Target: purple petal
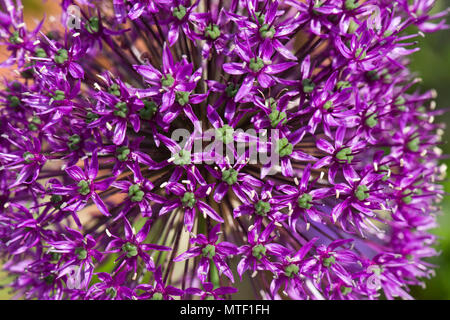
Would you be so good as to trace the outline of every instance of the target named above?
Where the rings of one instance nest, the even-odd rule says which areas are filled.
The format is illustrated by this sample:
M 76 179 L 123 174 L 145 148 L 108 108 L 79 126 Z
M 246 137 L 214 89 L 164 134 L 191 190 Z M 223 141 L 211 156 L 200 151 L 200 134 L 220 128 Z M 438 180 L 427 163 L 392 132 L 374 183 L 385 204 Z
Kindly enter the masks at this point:
M 217 267 L 219 274 L 221 273 L 228 277 L 231 281 L 232 282 L 234 282 L 234 279 L 233 274 L 231 270 L 224 260 L 219 257 L 215 256 L 213 259 L 214 262 Z
M 78 64 L 74 62 L 71 62 L 68 69 L 73 78 L 77 79 L 84 78 L 84 71 L 82 67 Z
M 94 150 L 92 154 L 91 161 L 88 171 L 88 176 L 90 180 L 94 180 L 96 177 L 97 176 L 99 167 L 97 154 L 97 150 Z
M 113 140 L 112 138 L 114 144 L 119 145 L 124 141 L 126 134 L 127 125 L 127 121 L 125 120 L 119 120 L 116 124 L 114 132 Z
M 159 82 L 162 76 L 162 74 L 157 69 L 150 65 L 135 65 L 133 66 L 136 71 L 145 78 L 152 81 Z
M 73 167 L 66 168 L 65 170 L 68 175 L 74 180 L 77 181 L 86 180 L 87 178 L 85 174 L 80 168 L 76 166 L 71 166 Z
M 197 205 L 200 211 L 208 216 L 213 219 L 221 223 L 225 222 L 224 221 L 210 206 L 205 203 L 201 201 L 198 201 Z
M 166 251 L 170 251 L 173 249 L 171 248 L 166 246 L 154 244 L 142 244 L 142 248 L 144 248 L 144 250 L 149 250 Z
M 190 232 L 192 231 L 193 223 L 194 225 L 195 213 L 195 208 L 188 208 L 185 210 L 184 221 L 184 222 L 186 229 Z
M 201 254 L 202 250 L 200 247 L 193 247 L 188 250 L 175 258 L 174 259 L 173 261 L 177 262 L 192 258 L 197 256 Z
M 106 216 L 111 216 L 105 204 L 97 193 L 93 192 L 91 196 L 92 199 L 101 213 Z
M 233 294 L 239 291 L 237 290 L 239 289 L 232 287 L 221 287 L 215 290 L 214 289 L 214 294 L 218 295 L 222 295 Z
M 223 66 L 224 71 L 230 74 L 235 75 L 240 75 L 246 73 L 246 69 L 242 66 L 242 63 L 224 63 Z
M 234 101 L 237 102 L 238 102 L 248 95 L 251 90 L 253 87 L 253 85 L 255 78 L 254 76 L 247 75 L 247 76 L 244 80 L 240 88 L 235 97 Z
M 147 220 L 144 225 L 137 234 L 136 237 L 136 241 L 139 243 L 143 242 L 147 237 L 151 227 L 151 220 Z
M 269 74 L 276 74 L 284 71 L 298 64 L 295 62 L 285 62 L 283 63 L 277 64 L 273 64 L 269 65 L 265 68 L 265 72 Z

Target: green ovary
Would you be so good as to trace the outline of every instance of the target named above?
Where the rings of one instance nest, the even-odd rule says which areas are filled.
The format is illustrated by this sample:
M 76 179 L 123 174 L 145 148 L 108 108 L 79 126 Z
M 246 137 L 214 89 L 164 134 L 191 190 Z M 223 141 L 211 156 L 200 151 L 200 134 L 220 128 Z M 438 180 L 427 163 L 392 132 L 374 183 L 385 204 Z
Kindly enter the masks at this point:
M 191 163 L 191 152 L 188 150 L 181 149 L 178 153 L 174 155 L 174 164 L 179 165 L 187 165 Z
M 32 119 L 31 119 L 29 124 L 28 127 L 31 131 L 37 131 L 39 129 L 38 127 L 42 122 L 39 117 L 35 116 L 34 115 Z
M 407 145 L 408 149 L 413 152 L 417 152 L 419 149 L 420 144 L 420 140 L 419 137 L 416 137 L 408 142 Z
M 23 156 L 24 161 L 27 163 L 31 163 L 33 161 L 34 157 L 34 155 L 32 153 L 27 151 L 28 152 L 24 152 L 22 158 Z
M 146 120 L 150 120 L 156 113 L 158 109 L 158 106 L 152 101 L 143 101 L 144 105 L 144 108 L 140 109 L 139 112 L 140 118 Z
M 226 94 L 229 98 L 233 98 L 237 93 L 239 89 L 239 86 L 232 83 L 230 83 L 225 90 Z
M 271 210 L 271 206 L 269 202 L 266 202 L 262 200 L 259 200 L 255 205 L 255 213 L 261 216 L 265 216 Z
M 89 182 L 85 180 L 81 180 L 77 185 L 79 188 L 78 187 L 78 192 L 82 195 L 87 195 L 91 192 Z
M 257 57 L 255 60 L 255 58 L 251 58 L 250 60 L 249 67 L 252 71 L 257 72 L 259 72 L 264 66 L 264 62 L 261 58 Z
M 138 202 L 142 201 L 145 194 L 141 189 L 140 191 L 140 186 L 137 184 L 135 184 L 130 186 L 128 192 L 128 196 L 132 202 Z
M 310 209 L 312 206 L 311 202 L 312 200 L 312 196 L 308 194 L 302 194 L 297 200 L 298 206 L 303 209 Z
M 189 100 L 190 92 L 182 91 L 178 91 L 180 92 L 176 92 L 176 101 L 182 106 L 184 106 L 189 103 Z
M 87 255 L 87 253 L 86 249 L 85 249 L 81 247 L 75 249 L 75 254 L 76 254 L 78 259 L 81 260 L 82 260 L 86 259 Z
M 131 152 L 129 148 L 125 146 L 123 146 L 116 149 L 116 156 L 119 161 L 122 162 L 126 161 L 128 158 L 128 156 L 130 153 Z
M 118 97 L 119 96 L 121 95 L 119 85 L 115 83 L 114 83 L 108 88 L 108 92 L 113 95 Z
M 185 207 L 193 208 L 196 202 L 196 201 L 194 193 L 190 192 L 185 192 L 181 200 L 181 201 Z
M 281 138 L 277 143 L 277 147 L 276 149 L 278 154 L 282 157 L 291 155 L 293 151 L 293 145 L 290 143 L 289 142 L 287 138 Z
M 338 160 L 345 161 L 349 164 L 350 164 L 354 157 L 351 155 L 352 151 L 350 147 L 349 149 L 348 147 L 340 150 L 336 155 L 336 157 Z
M 91 123 L 98 119 L 99 117 L 98 115 L 90 111 L 88 113 L 87 111 L 85 122 L 87 123 Z
M 269 114 L 269 118 L 271 122 L 271 126 L 274 128 L 275 128 L 280 124 L 278 123 L 285 124 L 287 121 L 287 116 L 286 112 L 279 111 L 275 109 Z
M 134 257 L 138 255 L 138 251 L 136 246 L 128 242 L 122 246 L 122 250 L 125 252 L 127 257 L 130 258 Z
M 344 296 L 352 292 L 352 288 L 350 287 L 341 286 L 340 288 L 341 292 Z
M 114 115 L 123 118 L 127 118 L 128 110 L 127 104 L 124 102 L 118 102 L 115 106 Z
M 167 75 L 163 76 L 161 82 L 162 86 L 167 87 L 171 87 L 175 81 L 175 80 L 171 74 L 165 74 Z
M 23 41 L 23 40 L 20 36 L 18 31 L 14 31 L 10 37 L 9 38 L 10 43 L 13 44 L 17 45 L 22 43 Z
M 289 264 L 284 270 L 286 276 L 290 278 L 292 278 L 296 275 L 298 274 L 299 270 L 299 266 L 298 266 L 294 264 Z
M 52 97 L 53 99 L 53 100 L 57 101 L 61 101 L 65 99 L 65 93 L 63 91 L 59 90 L 55 90 L 55 91 Z
M 212 40 L 216 40 L 221 34 L 221 32 L 218 25 L 213 24 L 209 24 L 205 29 L 205 36 L 211 39 Z
M 117 295 L 117 290 L 115 288 L 111 287 L 109 288 L 107 288 L 105 292 L 107 293 L 105 294 L 112 298 L 115 298 Z
M 323 264 L 325 267 L 329 267 L 333 264 L 334 264 L 336 259 L 335 258 L 334 256 L 330 256 L 330 257 L 323 259 Z
M 265 39 L 268 38 L 273 38 L 273 37 L 275 33 L 275 29 L 273 26 L 271 27 L 267 24 L 263 24 L 259 30 L 261 37 Z
M 202 253 L 203 257 L 207 257 L 211 259 L 212 258 L 214 257 L 216 253 L 215 252 L 215 246 L 208 244 L 202 249 Z
M 94 34 L 92 33 L 97 33 L 99 30 L 99 21 L 98 17 L 91 17 L 86 25 L 86 28 L 89 33 Z
M 67 144 L 70 150 L 74 151 L 79 149 L 79 144 L 81 140 L 80 136 L 76 134 L 74 134 L 68 138 L 69 142 Z
M 266 255 L 266 249 L 263 245 L 259 244 L 255 246 L 254 246 L 252 250 L 252 254 L 255 258 L 259 260 L 263 258 L 262 257 Z
M 370 195 L 369 195 L 367 186 L 363 185 L 359 185 L 356 190 L 355 195 L 358 199 L 358 200 L 363 201 L 367 199 Z
M 327 101 L 323 106 L 324 109 L 327 110 L 333 107 L 333 102 L 331 101 Z
M 234 130 L 231 126 L 227 125 L 225 125 L 220 128 L 215 130 L 215 134 L 217 139 L 224 142 L 226 144 L 228 144 L 233 141 Z
M 350 82 L 346 81 L 339 81 L 336 85 L 337 89 L 340 91 L 344 89 L 351 88 L 351 86 Z
M 151 299 L 152 300 L 164 300 L 164 298 L 162 294 L 158 292 L 154 293 Z
M 228 185 L 232 185 L 236 183 L 238 179 L 238 173 L 236 170 L 232 169 L 227 169 L 229 170 L 224 170 L 222 173 L 222 180 L 228 184 Z
M 375 118 L 377 118 L 377 114 L 375 113 L 370 116 L 365 120 L 365 124 L 371 128 L 375 127 L 378 123 L 378 120 Z
M 345 8 L 348 10 L 353 10 L 359 7 L 358 1 L 352 0 L 346 0 L 345 3 Z
M 310 79 L 307 78 L 302 80 L 303 91 L 306 93 L 310 93 L 314 90 L 315 86 L 311 79 Z
M 65 49 L 59 49 L 55 55 L 54 57 L 54 61 L 58 64 L 62 64 L 68 60 L 68 51 Z
M 186 8 L 184 6 L 180 5 L 179 6 L 174 8 L 172 13 L 174 17 L 181 21 L 185 16 L 187 12 Z
M 7 98 L 7 99 L 9 102 L 9 106 L 13 107 L 14 108 L 18 107 L 19 106 L 21 102 L 19 98 L 18 97 L 13 95 L 9 95 Z

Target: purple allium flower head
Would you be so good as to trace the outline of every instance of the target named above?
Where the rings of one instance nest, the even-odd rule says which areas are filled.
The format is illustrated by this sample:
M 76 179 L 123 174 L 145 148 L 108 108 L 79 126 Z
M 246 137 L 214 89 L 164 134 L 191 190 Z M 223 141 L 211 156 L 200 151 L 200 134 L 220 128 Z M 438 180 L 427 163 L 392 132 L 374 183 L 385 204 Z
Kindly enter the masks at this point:
M 39 299 L 231 299 L 245 281 L 251 283 L 255 299 L 376 299 L 380 297 L 411 299 L 410 286 L 420 285 L 435 272 L 427 259 L 438 254 L 430 229 L 435 227 L 446 169 L 440 163 L 443 126 L 433 120 L 443 112 L 435 107 L 435 91 L 422 92 L 408 68 L 408 56 L 418 50 L 414 38 L 448 27 L 444 19 L 448 10 L 430 15 L 434 0 L 361 1 L 345 0 L 229 0 L 63 1 L 61 24 L 42 22 L 30 29 L 24 22 L 21 1 L 0 0 L 0 42 L 7 55 L 0 66 L 16 72 L 2 80 L 0 103 L 0 254 L 16 298 Z

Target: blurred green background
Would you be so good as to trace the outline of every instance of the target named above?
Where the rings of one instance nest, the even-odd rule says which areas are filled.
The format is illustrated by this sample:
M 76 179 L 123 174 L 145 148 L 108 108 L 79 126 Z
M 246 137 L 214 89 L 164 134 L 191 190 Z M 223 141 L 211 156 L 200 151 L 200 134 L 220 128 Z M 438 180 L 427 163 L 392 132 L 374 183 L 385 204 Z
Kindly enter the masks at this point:
M 424 90 L 434 88 L 438 93 L 436 100 L 438 108 L 446 108 L 450 107 L 450 30 L 445 30 L 432 34 L 427 34 L 425 38 L 418 38 L 420 50 L 412 55 L 410 68 L 417 76 L 422 78 L 423 82 L 421 86 Z M 438 217 L 439 227 L 432 232 L 439 237 L 439 243 L 437 247 L 442 252 L 441 255 L 430 260 L 430 261 L 438 266 L 435 277 L 426 281 L 426 289 L 418 287 L 412 288 L 412 295 L 418 299 L 450 299 L 450 197 L 447 195 L 442 203 L 442 215 Z M 31 0 L 24 0 L 23 2 L 27 14 L 40 19 L 43 15 L 44 9 L 41 1 Z M 449 124 L 444 137 L 442 148 L 445 154 L 450 154 L 450 128 Z M 7 288 L 3 290 L 1 286 L 8 282 L 4 274 L 0 274 L 0 300 L 10 298 Z M 450 7 L 450 0 L 437 0 L 436 7 L 433 11 L 438 12 L 446 8 Z M 437 121 L 450 124 L 450 111 L 447 115 L 440 117 Z M 444 182 L 444 187 L 446 192 L 450 193 L 450 178 Z M 450 168 L 450 159 L 442 161 Z M 48 7 L 48 3 L 44 6 Z
M 425 38 L 418 39 L 421 50 L 412 55 L 410 69 L 423 79 L 421 86 L 424 89 L 428 89 L 435 88 L 438 94 L 436 101 L 439 108 L 450 108 L 450 30 L 445 30 L 431 34 L 427 34 Z M 439 227 L 432 232 L 440 238 L 437 248 L 442 251 L 440 256 L 429 260 L 438 266 L 436 270 L 436 277 L 426 281 L 426 288 L 413 288 L 412 295 L 418 299 L 450 299 L 450 197 L 446 196 L 442 203 L 442 215 L 438 217 Z M 447 128 L 444 135 L 442 148 L 445 154 L 450 154 L 450 111 L 446 114 L 436 120 L 447 124 Z M 438 12 L 450 7 L 450 0 L 437 0 L 436 7 L 433 11 Z M 448 177 L 444 183 L 444 188 L 447 193 L 450 193 L 450 171 L 448 171 Z M 443 161 L 450 169 L 450 158 Z

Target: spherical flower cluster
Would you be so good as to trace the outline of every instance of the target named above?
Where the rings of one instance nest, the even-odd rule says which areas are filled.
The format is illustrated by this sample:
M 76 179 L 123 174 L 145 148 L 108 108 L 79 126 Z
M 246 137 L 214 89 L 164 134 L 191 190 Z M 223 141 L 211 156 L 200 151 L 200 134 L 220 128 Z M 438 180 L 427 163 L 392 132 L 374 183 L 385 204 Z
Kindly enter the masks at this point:
M 448 27 L 443 19 L 447 11 L 430 15 L 434 0 L 229 0 L 61 1 L 61 23 L 43 21 L 31 28 L 24 22 L 21 1 L 0 0 L 0 42 L 8 55 L 0 65 L 16 73 L 3 79 L 0 96 L 0 252 L 4 269 L 12 278 L 10 286 L 18 299 L 232 299 L 243 285 L 250 285 L 256 299 L 343 299 L 412 298 L 408 290 L 433 274 L 433 267 L 426 259 L 435 255 L 435 238 L 428 230 L 435 227 L 445 170 L 439 163 L 443 125 L 433 121 L 441 111 L 435 107 L 433 90 L 422 94 L 408 68 L 408 55 L 418 50 L 414 38 Z

